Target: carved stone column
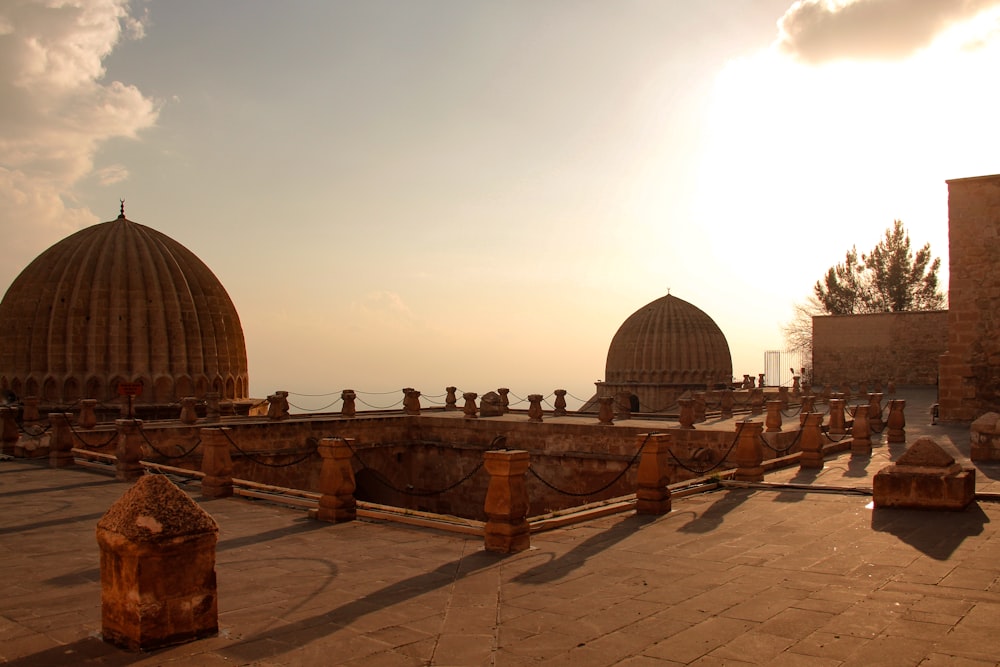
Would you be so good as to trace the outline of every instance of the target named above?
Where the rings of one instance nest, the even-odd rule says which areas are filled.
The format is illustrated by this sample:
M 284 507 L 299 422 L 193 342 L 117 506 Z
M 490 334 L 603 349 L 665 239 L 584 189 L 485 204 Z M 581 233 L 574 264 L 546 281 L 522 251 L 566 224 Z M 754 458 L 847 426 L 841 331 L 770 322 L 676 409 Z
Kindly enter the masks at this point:
M 20 436 L 16 420 L 16 409 L 7 407 L 0 407 L 0 438 L 2 442 L 2 453 L 6 455 L 14 455 L 16 446 Z
M 35 396 L 23 397 L 22 404 L 22 423 L 26 425 L 33 425 L 40 421 L 39 405 L 40 401 L 39 397 Z
M 72 426 L 70 421 L 73 417 L 72 413 L 58 413 L 52 412 L 48 416 L 52 429 L 49 446 L 49 461 L 50 467 L 65 467 L 74 465 L 75 461 L 72 453 L 73 441 Z
M 82 399 L 80 402 L 80 409 L 77 418 L 77 425 L 82 429 L 91 430 L 97 426 L 96 407 L 97 399 Z
M 870 427 L 873 432 L 880 432 L 883 428 L 881 399 L 883 398 L 883 394 L 875 392 L 868 395 L 869 402 L 868 417 Z
M 845 403 L 844 399 L 838 398 L 832 398 L 828 401 L 830 420 L 829 418 L 828 432 L 830 436 L 836 437 L 843 436 L 846 432 L 846 424 L 844 408 Z
M 507 414 L 509 411 L 509 397 L 508 397 L 510 390 L 509 388 L 502 387 L 497 389 L 500 399 L 501 414 Z
M 142 454 L 140 439 L 141 420 L 127 419 L 115 420 L 118 433 L 118 437 L 116 449 L 116 480 L 126 482 L 131 482 L 144 475 L 144 470 L 140 462 Z
M 689 398 L 678 398 L 679 410 L 679 428 L 684 429 L 694 429 L 695 416 L 694 407 L 694 400 Z
M 457 396 L 456 398 L 457 387 L 451 386 L 446 388 L 445 411 L 457 411 Z
M 403 402 L 404 414 L 411 416 L 419 416 L 421 408 L 419 398 L 421 394 L 420 392 L 412 388 L 403 388 L 404 397 Z
M 614 397 L 612 396 L 598 397 L 599 406 L 598 417 L 600 425 L 613 426 L 614 412 Z
M 737 425 L 738 440 L 735 453 L 737 468 L 734 478 L 739 481 L 756 482 L 763 481 L 764 476 L 763 461 L 763 447 L 761 442 L 763 426 L 760 422 L 742 422 Z
M 762 389 L 765 387 L 765 373 L 759 373 L 758 376 L 758 384 L 757 386 Z
M 567 407 L 566 398 L 567 390 L 563 389 L 557 389 L 553 391 L 555 395 L 553 416 L 563 416 L 567 415 Z
M 800 468 L 813 469 L 823 469 L 824 463 L 821 426 L 823 419 L 823 413 L 803 413 L 802 432 L 800 439 Z
M 472 419 L 477 418 L 477 410 L 476 401 L 478 394 L 474 392 L 467 392 L 462 394 L 465 401 L 463 409 L 464 415 L 465 418 Z
M 268 418 L 273 421 L 289 419 L 289 405 L 287 399 L 288 391 L 277 391 L 273 394 L 268 396 L 267 399 L 269 404 L 268 409 Z
M 903 443 L 906 441 L 905 428 L 906 423 L 904 413 L 906 402 L 904 399 L 892 399 L 889 403 L 889 413 L 887 417 L 887 443 Z
M 319 484 L 319 490 L 322 494 L 316 516 L 319 520 L 336 523 L 351 521 L 356 519 L 356 500 L 354 495 L 356 488 L 354 473 L 351 464 L 353 439 L 324 438 L 319 441 L 318 449 L 322 459 L 322 465 Z
M 230 453 L 230 444 L 227 435 L 230 429 L 222 427 L 202 428 L 200 432 L 202 452 L 202 471 L 204 475 L 201 485 L 201 496 L 208 498 L 217 498 L 233 496 L 233 466 Z
M 778 400 L 770 400 L 766 402 L 767 412 L 765 420 L 766 432 L 781 432 L 782 418 L 781 414 L 782 406 L 782 401 Z
M 804 425 L 807 414 L 813 411 L 815 401 L 815 397 L 811 395 L 803 395 L 800 400 L 800 425 Z
M 790 403 L 789 392 L 788 387 L 781 386 L 778 390 L 778 399 L 782 405 L 782 409 L 787 409 Z
M 538 423 L 542 423 L 543 419 L 543 411 L 541 403 L 543 399 L 543 396 L 539 394 L 531 394 L 527 396 L 529 403 L 528 414 L 529 422 Z
M 793 379 L 793 383 L 791 392 L 794 397 L 799 397 L 802 392 L 802 387 L 800 383 L 800 376 L 794 374 Z
M 206 410 L 206 419 L 209 421 L 219 421 L 221 417 L 220 396 L 218 392 L 210 391 L 205 394 Z M 269 407 L 269 417 L 270 415 L 270 405 Z M 270 397 L 267 398 L 270 402 Z
M 501 553 L 513 553 L 530 548 L 530 529 L 526 519 L 529 505 L 525 475 L 530 463 L 529 452 L 521 450 L 492 450 L 484 452 L 484 465 L 490 476 L 484 507 L 487 519 L 484 529 L 485 550 Z
M 692 392 L 692 406 L 694 423 L 702 423 L 706 421 L 707 408 L 705 392 L 701 391 Z
M 721 391 L 720 405 L 721 417 L 723 419 L 730 419 L 733 417 L 734 401 L 734 395 L 732 390 L 727 388 Z
M 341 396 L 342 402 L 341 416 L 347 418 L 353 418 L 356 414 L 356 392 L 350 389 L 342 390 Z
M 198 420 L 196 407 L 197 405 L 197 401 L 196 397 L 183 397 L 181 400 L 181 410 L 179 420 L 183 423 L 189 425 L 195 424 Z
M 762 389 L 758 388 L 750 389 L 750 406 L 752 415 L 759 415 L 763 414 L 764 406 L 764 394 Z
M 869 405 L 859 405 L 856 409 L 851 433 L 852 437 L 851 453 L 852 457 L 870 457 L 872 452 L 871 431 L 868 417 Z
M 637 473 L 636 510 L 637 514 L 660 515 L 671 512 L 671 493 L 668 487 L 673 469 L 669 452 L 670 434 L 641 434 L 637 436 L 637 446 L 641 446 L 645 443 L 639 462 Z

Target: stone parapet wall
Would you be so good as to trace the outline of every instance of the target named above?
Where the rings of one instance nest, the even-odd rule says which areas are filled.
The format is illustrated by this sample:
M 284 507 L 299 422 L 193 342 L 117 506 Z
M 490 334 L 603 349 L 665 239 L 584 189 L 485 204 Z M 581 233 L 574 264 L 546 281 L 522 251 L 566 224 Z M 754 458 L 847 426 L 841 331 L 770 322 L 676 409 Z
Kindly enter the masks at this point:
M 844 382 L 852 384 L 893 379 L 899 385 L 931 386 L 937 383 L 939 361 L 946 348 L 949 311 L 927 311 L 841 316 L 818 316 L 813 318 L 813 383 L 819 385 L 839 385 Z

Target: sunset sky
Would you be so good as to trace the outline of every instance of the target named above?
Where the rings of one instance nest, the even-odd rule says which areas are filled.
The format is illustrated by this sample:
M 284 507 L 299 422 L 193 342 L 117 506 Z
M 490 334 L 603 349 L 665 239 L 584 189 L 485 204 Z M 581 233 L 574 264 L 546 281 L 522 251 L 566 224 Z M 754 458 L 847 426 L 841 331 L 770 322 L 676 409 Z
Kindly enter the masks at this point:
M 781 328 L 818 278 L 852 246 L 868 251 L 897 217 L 905 223 L 916 247 L 930 241 L 947 281 L 947 179 L 1000 173 L 1000 0 L 511 0 L 230 1 L 6 0 L 0 11 L 0 291 L 41 251 L 82 226 L 114 219 L 123 196 L 128 218 L 166 233 L 199 255 L 225 284 L 240 314 L 248 346 L 252 393 L 391 392 L 410 385 L 432 398 L 450 384 L 481 393 L 507 385 L 517 397 L 562 388 L 583 400 L 593 394 L 612 337 L 627 315 L 669 291 L 709 313 L 729 339 L 736 374 L 763 372 L 764 351 L 784 348 Z M 292 396 L 296 405 L 319 408 L 325 398 Z

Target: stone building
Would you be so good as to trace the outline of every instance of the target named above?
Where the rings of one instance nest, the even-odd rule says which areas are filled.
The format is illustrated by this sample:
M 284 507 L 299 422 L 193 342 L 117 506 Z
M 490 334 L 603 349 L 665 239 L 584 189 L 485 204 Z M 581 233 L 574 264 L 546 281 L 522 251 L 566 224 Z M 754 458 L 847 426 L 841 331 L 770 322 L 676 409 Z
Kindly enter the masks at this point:
M 644 306 L 627 318 L 613 338 L 608 351 L 604 381 L 597 383 L 597 396 L 613 396 L 626 390 L 634 396 L 632 408 L 647 412 L 656 412 L 671 407 L 684 392 L 729 385 L 732 381 L 732 360 L 727 340 L 720 328 L 706 313 L 688 302 L 669 294 Z
M 246 346 L 239 316 L 225 288 L 208 267 L 188 249 L 162 233 L 126 219 L 123 206 L 118 219 L 82 229 L 44 251 L 19 274 L 0 303 L 0 390 L 7 394 L 41 397 L 42 408 L 71 404 L 84 397 L 109 402 L 119 398 L 117 389 L 121 383 L 142 383 L 142 393 L 134 398 L 137 406 L 170 405 L 187 396 L 204 398 L 208 392 L 216 392 L 224 399 L 240 400 L 248 398 L 248 372 Z

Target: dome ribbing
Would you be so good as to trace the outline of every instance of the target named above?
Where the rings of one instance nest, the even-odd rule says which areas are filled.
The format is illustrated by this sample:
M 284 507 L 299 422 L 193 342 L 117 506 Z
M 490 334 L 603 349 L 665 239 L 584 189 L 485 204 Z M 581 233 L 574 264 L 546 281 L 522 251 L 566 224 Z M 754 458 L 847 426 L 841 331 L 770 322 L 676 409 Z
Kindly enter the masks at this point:
M 175 402 L 185 395 L 203 397 L 207 391 L 217 391 L 224 398 L 247 398 L 248 380 L 246 348 L 239 317 L 228 293 L 210 269 L 191 251 L 167 236 L 120 216 L 116 220 L 87 227 L 50 247 L 27 266 L 12 284 L 0 304 L 0 386 L 21 396 L 38 395 L 47 403 L 68 403 L 80 398 L 113 399 L 118 382 L 143 382 L 144 390 L 137 402 L 163 404 Z

